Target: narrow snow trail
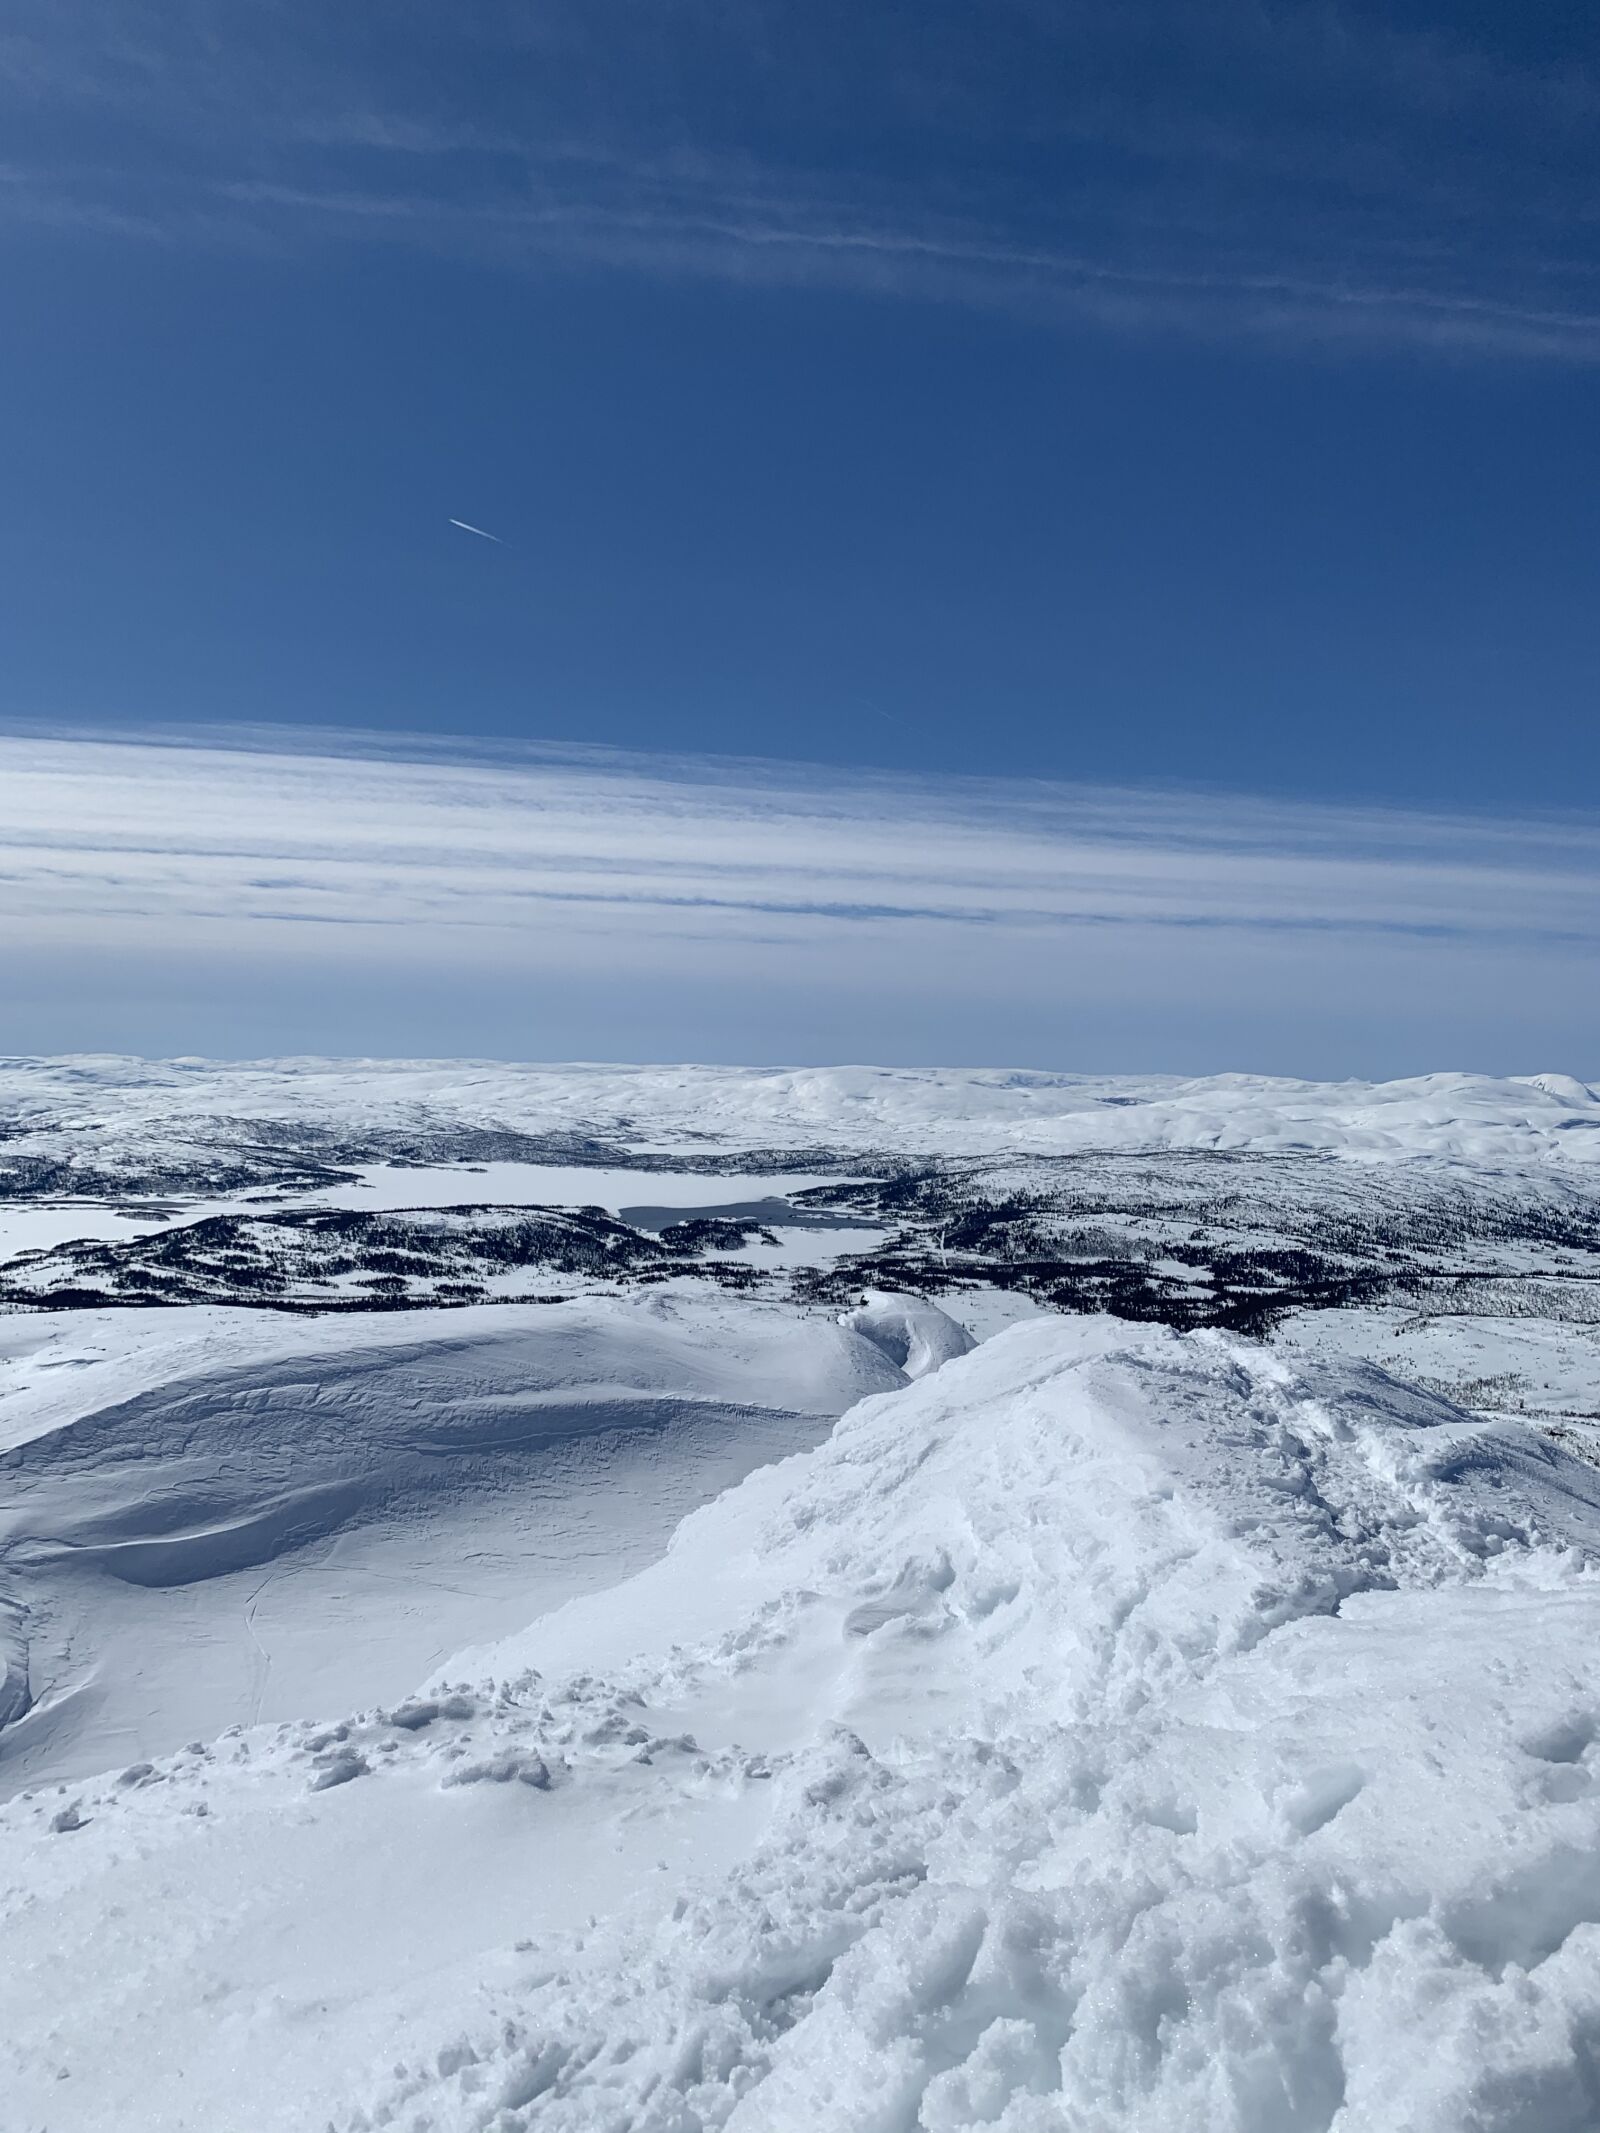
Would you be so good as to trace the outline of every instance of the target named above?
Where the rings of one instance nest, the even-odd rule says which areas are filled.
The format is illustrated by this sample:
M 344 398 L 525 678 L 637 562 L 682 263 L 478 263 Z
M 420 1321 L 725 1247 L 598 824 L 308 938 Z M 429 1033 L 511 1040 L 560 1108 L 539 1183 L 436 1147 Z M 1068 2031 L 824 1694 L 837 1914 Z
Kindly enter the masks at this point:
M 0 1808 L 0 2087 L 29 2129 L 427 2128 L 427 2133 L 946 2132 L 1115 2133 L 1591 2133 L 1600 2100 L 1600 1474 L 1515 1426 L 1487 1426 L 1360 1365 L 1292 1371 L 1265 1351 L 1220 1337 L 1043 1319 L 853 1409 L 821 1447 L 761 1470 L 683 1522 L 661 1562 L 448 1665 L 419 1701 L 324 1728 L 256 1729 L 160 1765 Z

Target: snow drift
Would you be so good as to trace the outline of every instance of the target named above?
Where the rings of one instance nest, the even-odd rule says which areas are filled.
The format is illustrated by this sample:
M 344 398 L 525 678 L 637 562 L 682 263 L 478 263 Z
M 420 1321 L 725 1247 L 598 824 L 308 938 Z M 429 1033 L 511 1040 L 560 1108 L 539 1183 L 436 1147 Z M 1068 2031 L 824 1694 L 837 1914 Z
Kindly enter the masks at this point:
M 603 2128 L 952 2133 L 957 2128 L 1334 2133 L 1581 2133 L 1600 2107 L 1600 1474 L 1516 1426 L 1488 1426 L 1359 1365 L 1295 1373 L 1262 1350 L 1222 1337 L 1040 1319 L 852 1411 L 823 1446 L 761 1470 L 682 1524 L 666 1557 L 620 1588 L 574 1600 L 512 1640 L 451 1661 L 418 1699 L 321 1728 L 260 1729 L 114 1780 L 0 1809 L 8 1963 L 0 1980 L 0 2084 L 26 2124 L 566 2133 Z
M 936 1305 L 899 1295 L 872 1290 L 856 1308 L 841 1315 L 840 1325 L 872 1342 L 909 1380 L 921 1379 L 955 1357 L 969 1352 L 976 1343 L 964 1328 Z
M 668 1297 L 564 1303 L 519 1317 L 478 1316 L 459 1332 L 435 1315 L 420 1338 L 397 1342 L 391 1324 L 347 1321 L 342 1343 L 238 1364 L 215 1352 L 212 1366 L 78 1417 L 0 1455 L 0 1791 L 160 1753 L 233 1722 L 301 1715 L 357 1695 L 399 1695 L 458 1641 L 500 1633 L 576 1591 L 609 1584 L 659 1554 L 680 1517 L 761 1462 L 810 1446 L 860 1396 L 907 1382 L 879 1335 L 736 1301 Z M 937 1310 L 922 1306 L 920 1343 L 966 1340 Z M 886 1299 L 877 1317 L 892 1330 L 909 1308 Z

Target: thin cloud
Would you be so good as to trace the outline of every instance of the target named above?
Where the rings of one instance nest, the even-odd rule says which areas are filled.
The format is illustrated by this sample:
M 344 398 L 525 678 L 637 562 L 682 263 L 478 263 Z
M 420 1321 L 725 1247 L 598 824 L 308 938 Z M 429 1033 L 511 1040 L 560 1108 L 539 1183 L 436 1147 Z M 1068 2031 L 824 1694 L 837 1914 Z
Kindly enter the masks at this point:
M 621 206 L 571 198 L 459 203 L 420 193 L 340 188 L 321 190 L 255 179 L 221 184 L 208 194 L 153 199 L 142 214 L 100 206 L 91 196 L 54 190 L 37 174 L 15 172 L 10 192 L 0 192 L 0 218 L 118 231 L 164 241 L 243 242 L 280 248 L 301 238 L 405 244 L 514 269 L 604 265 L 628 271 L 760 286 L 843 286 L 879 296 L 1021 310 L 1123 330 L 1177 329 L 1213 338 L 1248 336 L 1289 345 L 1406 345 L 1465 355 L 1499 355 L 1587 364 L 1600 358 L 1600 311 L 1585 302 L 1591 275 L 1578 265 L 1567 269 L 1569 303 L 1537 304 L 1481 293 L 1330 266 L 1321 274 L 1259 263 L 1235 267 L 1140 264 L 1136 259 L 984 239 L 965 229 L 848 224 L 808 201 L 703 200 L 664 207 L 649 198 Z
M 107 924 L 180 945 L 186 925 L 221 917 L 241 932 L 287 940 L 301 923 L 413 929 L 423 956 L 451 937 L 538 961 L 557 930 L 626 967 L 652 941 L 691 937 L 728 946 L 779 933 L 822 950 L 890 960 L 904 935 L 941 936 L 955 957 L 988 954 L 978 935 L 1068 944 L 1080 929 L 1425 939 L 1453 942 L 1467 953 L 1512 944 L 1588 954 L 1600 943 L 1600 845 L 1590 821 L 1492 821 L 1052 785 L 820 774 L 788 777 L 745 764 L 658 761 L 569 751 L 472 761 L 337 753 L 285 736 L 249 749 L 14 735 L 0 740 L 0 768 L 8 798 L 0 852 L 12 928 L 96 938 Z
M 21 0 L 0 58 L 33 118 L 25 180 L 0 188 L 0 218 L 213 244 L 408 243 L 539 272 L 572 264 L 747 282 L 827 285 L 953 303 L 1020 306 L 1113 329 L 1252 336 L 1291 345 L 1366 343 L 1588 363 L 1600 356 L 1592 234 L 1600 212 L 1592 149 L 1600 86 L 1585 64 L 1515 65 L 1461 36 L 1410 32 L 1330 4 L 1264 11 L 1249 0 L 1133 0 L 1115 9 L 1025 0 L 926 9 L 914 25 L 866 13 L 818 21 L 798 6 L 567 4 L 516 13 L 470 0 L 448 14 L 405 9 L 379 34 L 359 11 L 329 14 L 297 0 L 250 18 L 215 0 L 176 18 L 138 3 L 110 21 L 98 0 Z M 91 171 L 39 146 L 82 141 L 85 112 L 126 116 L 123 162 Z
M 15 1048 L 410 1053 L 440 1049 L 528 1057 L 1019 1060 L 1085 1067 L 1388 1073 L 1452 1064 L 1594 1072 L 1600 1041 L 1592 975 L 1600 942 L 1600 826 L 1589 818 L 1471 819 L 1216 796 L 864 773 L 794 773 L 759 764 L 294 734 L 86 737 L 43 732 L 0 734 L 0 897 L 7 919 L 0 959 Z

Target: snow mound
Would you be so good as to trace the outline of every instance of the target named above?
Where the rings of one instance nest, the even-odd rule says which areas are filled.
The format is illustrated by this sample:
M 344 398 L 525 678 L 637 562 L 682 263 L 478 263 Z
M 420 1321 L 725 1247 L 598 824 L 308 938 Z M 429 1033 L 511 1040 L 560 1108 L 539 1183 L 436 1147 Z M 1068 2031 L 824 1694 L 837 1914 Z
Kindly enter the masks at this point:
M 970 1351 L 976 1345 L 970 1333 L 937 1306 L 918 1298 L 875 1291 L 867 1294 L 858 1308 L 840 1315 L 838 1324 L 872 1342 L 908 1379 L 917 1380 L 942 1367 L 947 1362 Z
M 346 1322 L 342 1346 L 210 1368 L 142 1391 L 0 1453 L 0 1791 L 163 1753 L 233 1722 L 304 1715 L 356 1694 L 400 1694 L 454 1642 L 503 1632 L 573 1592 L 611 1583 L 661 1551 L 679 1517 L 762 1462 L 808 1447 L 860 1396 L 907 1382 L 882 1345 L 831 1323 L 732 1301 L 676 1302 L 659 1295 L 555 1305 L 519 1322 L 395 1341 L 392 1325 Z
M 82 2124 L 516 2133 L 651 2129 L 1193 2133 L 1581 2133 L 1600 2108 L 1600 1474 L 1516 1426 L 1489 1426 L 1363 1366 L 1289 1367 L 1243 1342 L 1090 1321 L 1035 1320 L 850 1413 L 821 1447 L 761 1470 L 681 1524 L 667 1556 L 619 1588 L 573 1600 L 517 1637 L 450 1662 L 416 1699 L 323 1728 L 264 1730 L 96 1785 L 0 1808 L 0 1907 L 13 1956 L 0 1980 L 0 2082 L 27 2122 L 60 2117 L 62 2065 Z

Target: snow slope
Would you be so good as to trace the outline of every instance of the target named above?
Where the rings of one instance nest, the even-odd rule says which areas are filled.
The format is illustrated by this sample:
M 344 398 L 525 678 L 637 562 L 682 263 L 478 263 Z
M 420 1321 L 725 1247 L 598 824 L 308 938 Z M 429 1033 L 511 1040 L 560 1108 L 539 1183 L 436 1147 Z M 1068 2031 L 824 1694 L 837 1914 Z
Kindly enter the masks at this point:
M 304 1715 L 362 1696 L 399 1696 L 456 1644 L 511 1628 L 570 1593 L 612 1582 L 660 1553 L 680 1516 L 763 1461 L 811 1445 L 860 1396 L 905 1384 L 918 1359 L 893 1340 L 904 1313 L 852 1327 L 741 1302 L 660 1292 L 524 1309 L 277 1323 L 277 1342 L 245 1337 L 227 1314 L 168 1349 L 167 1365 L 96 1367 L 84 1348 L 115 1346 L 115 1314 L 64 1315 L 7 1402 L 13 1447 L 0 1462 L 0 1791 L 159 1754 L 236 1722 Z M 945 1336 L 966 1339 L 937 1313 L 922 1313 Z
M 323 1728 L 285 1725 L 0 1809 L 0 2093 L 27 2132 L 401 2127 L 438 2133 L 652 2129 L 1193 2133 L 1588 2133 L 1600 2100 L 1600 1474 L 1516 1424 L 1489 1425 L 1358 1364 L 1289 1365 L 1230 1337 L 1038 1318 L 851 1412 L 823 1445 L 760 1471 L 685 1521 L 661 1562 L 442 1669 L 423 1699 Z

